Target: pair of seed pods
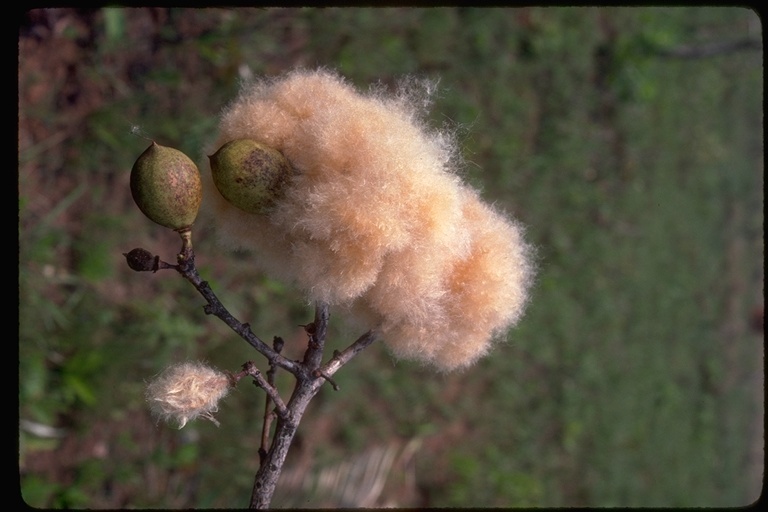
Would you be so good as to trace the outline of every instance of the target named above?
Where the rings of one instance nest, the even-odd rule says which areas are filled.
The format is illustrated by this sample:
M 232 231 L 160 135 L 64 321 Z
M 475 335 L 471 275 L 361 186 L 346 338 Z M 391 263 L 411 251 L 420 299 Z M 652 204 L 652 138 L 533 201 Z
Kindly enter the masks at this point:
M 130 186 L 133 198 L 140 210 L 151 220 L 165 227 L 179 231 L 188 229 L 195 221 L 202 199 L 202 185 L 199 170 L 193 161 L 181 151 L 152 142 L 136 161 L 131 171 Z M 267 214 L 281 196 L 292 173 L 290 163 L 279 151 L 255 141 L 247 139 L 238 139 L 226 143 L 217 151 L 209 157 L 214 184 L 225 199 L 242 210 L 254 214 Z

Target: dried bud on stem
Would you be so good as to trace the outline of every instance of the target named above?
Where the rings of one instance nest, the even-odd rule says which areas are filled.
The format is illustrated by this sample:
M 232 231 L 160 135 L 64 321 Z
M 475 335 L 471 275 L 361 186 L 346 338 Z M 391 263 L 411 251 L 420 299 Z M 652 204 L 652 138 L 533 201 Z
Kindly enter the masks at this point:
M 144 249 L 140 248 L 137 248 L 123 254 L 126 258 L 128 266 L 133 270 L 138 272 L 141 271 L 155 271 L 158 269 L 159 257 Z

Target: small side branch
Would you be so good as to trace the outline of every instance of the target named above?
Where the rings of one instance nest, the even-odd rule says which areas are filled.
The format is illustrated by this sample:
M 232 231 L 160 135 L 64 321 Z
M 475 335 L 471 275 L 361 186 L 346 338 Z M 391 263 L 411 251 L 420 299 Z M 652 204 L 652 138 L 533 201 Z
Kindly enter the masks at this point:
M 174 265 L 163 261 L 148 251 L 140 248 L 134 249 L 124 255 L 130 268 L 136 271 L 150 271 L 155 272 L 166 269 L 174 269 L 193 285 L 208 303 L 203 307 L 206 314 L 213 315 L 220 319 L 249 344 L 267 358 L 271 365 L 275 365 L 284 369 L 299 378 L 307 378 L 311 374 L 299 363 L 288 359 L 267 345 L 251 331 L 249 324 L 240 322 L 226 309 L 206 281 L 202 280 L 195 266 L 195 255 L 192 247 L 190 231 L 180 233 L 183 242 L 181 251 L 177 256 L 178 265 Z
M 312 374 L 316 377 L 322 378 L 331 384 L 332 388 L 336 391 L 340 389 L 338 385 L 332 378 L 321 371 L 317 370 Z
M 265 401 L 264 415 L 262 429 L 261 445 L 259 450 L 260 464 L 263 464 L 267 456 L 270 443 L 269 436 L 272 422 L 275 418 L 275 414 L 271 407 L 272 403 L 270 396 L 267 394 Z M 277 368 L 275 364 L 270 364 L 270 368 L 267 372 L 267 383 L 274 388 L 275 384 L 275 374 Z M 281 353 L 284 343 L 282 338 L 275 336 L 273 340 L 273 348 L 277 353 Z
M 264 390 L 275 405 L 277 415 L 281 418 L 286 418 L 288 413 L 288 409 L 274 386 L 270 385 L 252 361 L 248 361 L 243 366 L 243 371 L 254 379 L 256 385 Z
M 275 364 L 280 367 L 299 377 L 307 373 L 299 365 L 281 355 L 266 344 L 251 331 L 249 324 L 240 322 L 224 307 L 207 282 L 202 280 L 193 263 L 191 268 L 185 269 L 180 268 L 179 271 L 198 291 L 209 303 L 204 307 L 206 314 L 211 314 L 220 319 L 241 337 L 269 360 L 270 364 Z
M 319 369 L 320 375 L 326 379 L 335 374 L 342 366 L 348 362 L 355 356 L 373 343 L 378 337 L 378 333 L 374 330 L 370 330 L 361 336 L 347 348 L 340 352 L 335 351 L 333 357 L 324 365 Z
M 309 338 L 307 348 L 302 361 L 289 360 L 281 354 L 283 339 L 275 337 L 273 347 L 268 346 L 252 332 L 249 324 L 240 322 L 225 308 L 207 282 L 202 280 L 195 266 L 195 255 L 192 247 L 191 230 L 179 231 L 183 244 L 177 258 L 177 265 L 164 262 L 145 249 L 135 249 L 125 254 L 128 264 L 133 270 L 155 272 L 166 269 L 174 269 L 194 286 L 207 302 L 204 308 L 205 313 L 219 318 L 248 343 L 268 359 L 269 367 L 265 377 L 252 361 L 245 363 L 239 373 L 230 376 L 233 385 L 246 376 L 252 377 L 255 385 L 264 390 L 266 395 L 261 443 L 259 451 L 260 467 L 256 474 L 249 508 L 268 508 L 287 454 L 299 423 L 309 403 L 326 381 L 336 390 L 340 386 L 331 378 L 342 366 L 375 341 L 378 335 L 376 331 L 367 331 L 342 352 L 335 351 L 328 363 L 322 364 L 329 319 L 329 306 L 323 302 L 316 305 L 314 321 L 304 327 Z M 277 368 L 282 368 L 296 377 L 296 385 L 289 401 L 284 403 L 276 388 L 274 376 Z M 270 443 L 270 431 L 274 421 L 275 431 Z

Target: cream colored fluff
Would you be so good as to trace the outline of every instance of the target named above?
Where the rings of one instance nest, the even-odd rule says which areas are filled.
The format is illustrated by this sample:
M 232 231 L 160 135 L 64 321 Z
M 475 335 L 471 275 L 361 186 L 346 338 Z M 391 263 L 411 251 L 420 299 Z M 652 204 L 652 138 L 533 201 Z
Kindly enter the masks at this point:
M 255 263 L 272 275 L 298 283 L 310 300 L 351 306 L 351 311 L 365 311 L 363 317 L 372 321 L 396 356 L 421 360 L 446 371 L 468 365 L 487 352 L 493 337 L 502 333 L 521 317 L 532 275 L 530 253 L 518 226 L 485 204 L 454 173 L 456 147 L 448 135 L 427 129 L 419 116 L 427 99 L 421 89 L 405 87 L 392 97 L 379 90 L 361 94 L 337 74 L 325 70 L 301 71 L 248 85 L 222 115 L 219 136 L 210 153 L 228 141 L 241 138 L 254 139 L 282 151 L 296 171 L 283 197 L 269 217 L 248 214 L 225 202 L 213 185 L 209 173 L 204 172 L 205 205 L 222 241 L 231 247 L 252 250 Z

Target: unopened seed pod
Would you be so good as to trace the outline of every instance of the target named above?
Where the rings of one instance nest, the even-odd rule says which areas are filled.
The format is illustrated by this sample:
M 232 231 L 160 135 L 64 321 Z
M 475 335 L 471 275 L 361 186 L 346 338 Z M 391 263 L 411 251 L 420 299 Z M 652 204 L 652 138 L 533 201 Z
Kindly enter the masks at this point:
M 154 271 L 158 270 L 159 257 L 144 249 L 140 248 L 137 248 L 123 254 L 126 258 L 128 266 L 135 271 Z
M 151 220 L 163 226 L 179 231 L 190 227 L 196 218 L 202 199 L 202 184 L 198 168 L 190 158 L 180 151 L 169 147 L 165 147 L 153 142 L 137 159 L 131 171 L 130 185 L 133 198 L 140 210 Z
M 224 198 L 235 206 L 246 212 L 256 214 L 265 214 L 269 212 L 283 193 L 291 177 L 292 169 L 288 160 L 277 150 L 250 139 L 238 139 L 226 143 L 215 153 L 209 157 L 214 184 Z

